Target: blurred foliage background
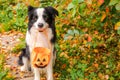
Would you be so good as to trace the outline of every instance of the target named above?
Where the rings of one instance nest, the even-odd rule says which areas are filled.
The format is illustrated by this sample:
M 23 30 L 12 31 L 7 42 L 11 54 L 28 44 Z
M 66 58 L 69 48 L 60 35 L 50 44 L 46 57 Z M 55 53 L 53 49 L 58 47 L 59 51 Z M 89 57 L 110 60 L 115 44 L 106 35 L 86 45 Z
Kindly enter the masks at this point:
M 38 7 L 51 6 L 55 8 L 59 11 L 59 15 L 56 19 L 57 42 L 55 46 L 57 50 L 57 57 L 56 64 L 54 69 L 54 73 L 57 74 L 57 78 L 61 80 L 119 80 L 120 78 L 120 1 L 118 0 L 0 0 L 0 31 L 1 33 L 12 30 L 16 31 L 20 31 L 24 33 L 26 32 L 27 28 L 28 17 L 27 16 L 27 6 L 30 5 Z

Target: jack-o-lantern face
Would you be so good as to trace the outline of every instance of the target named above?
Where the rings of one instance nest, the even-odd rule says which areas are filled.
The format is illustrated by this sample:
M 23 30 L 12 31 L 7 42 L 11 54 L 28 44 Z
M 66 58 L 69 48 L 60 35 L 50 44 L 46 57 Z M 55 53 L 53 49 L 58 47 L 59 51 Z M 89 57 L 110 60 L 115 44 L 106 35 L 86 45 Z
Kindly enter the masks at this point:
M 49 63 L 50 59 L 50 50 L 46 48 L 39 47 L 35 47 L 33 50 L 31 57 L 32 59 L 32 65 L 33 67 L 42 68 L 46 67 Z

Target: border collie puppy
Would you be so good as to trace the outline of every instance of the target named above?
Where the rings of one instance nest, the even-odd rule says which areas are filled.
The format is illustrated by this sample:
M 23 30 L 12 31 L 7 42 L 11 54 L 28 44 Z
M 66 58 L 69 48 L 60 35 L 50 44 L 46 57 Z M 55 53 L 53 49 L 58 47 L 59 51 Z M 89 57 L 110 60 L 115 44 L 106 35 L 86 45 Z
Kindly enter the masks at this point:
M 47 66 L 40 68 L 32 68 L 34 71 L 34 80 L 40 80 L 40 71 L 44 71 L 47 75 L 47 80 L 53 80 L 53 64 L 55 60 L 56 56 L 54 46 L 56 39 L 55 22 L 55 17 L 58 16 L 58 11 L 52 7 L 48 7 L 40 8 L 36 7 L 28 6 L 28 16 L 29 20 L 28 25 L 28 29 L 26 35 L 26 48 L 22 50 L 22 52 L 20 56 L 19 55 L 19 60 L 18 62 L 21 66 L 22 64 L 21 71 L 26 71 L 26 70 L 28 71 L 29 66 L 30 68 L 31 62 L 31 56 L 30 58 L 33 48 L 36 47 L 44 47 L 50 49 L 51 53 L 51 56 L 49 64 Z

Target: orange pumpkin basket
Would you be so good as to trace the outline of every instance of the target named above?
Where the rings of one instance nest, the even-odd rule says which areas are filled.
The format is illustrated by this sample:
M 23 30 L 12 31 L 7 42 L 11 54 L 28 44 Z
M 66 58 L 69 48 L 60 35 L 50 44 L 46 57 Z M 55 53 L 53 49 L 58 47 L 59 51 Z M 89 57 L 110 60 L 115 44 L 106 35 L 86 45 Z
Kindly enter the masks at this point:
M 49 63 L 50 61 L 50 52 L 51 54 L 50 49 L 41 47 L 35 47 L 32 52 L 31 57 L 32 61 L 32 65 L 33 67 L 42 68 L 46 67 Z

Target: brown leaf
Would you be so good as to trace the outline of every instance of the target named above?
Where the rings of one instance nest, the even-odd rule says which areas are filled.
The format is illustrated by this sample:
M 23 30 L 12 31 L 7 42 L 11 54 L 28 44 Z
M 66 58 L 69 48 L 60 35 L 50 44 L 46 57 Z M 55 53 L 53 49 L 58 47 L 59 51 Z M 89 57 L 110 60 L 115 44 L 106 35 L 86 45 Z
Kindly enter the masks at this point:
M 96 63 L 95 62 L 94 67 L 98 68 L 99 65 Z
M 62 67 L 62 69 L 65 69 L 66 68 L 66 64 L 63 64 Z

